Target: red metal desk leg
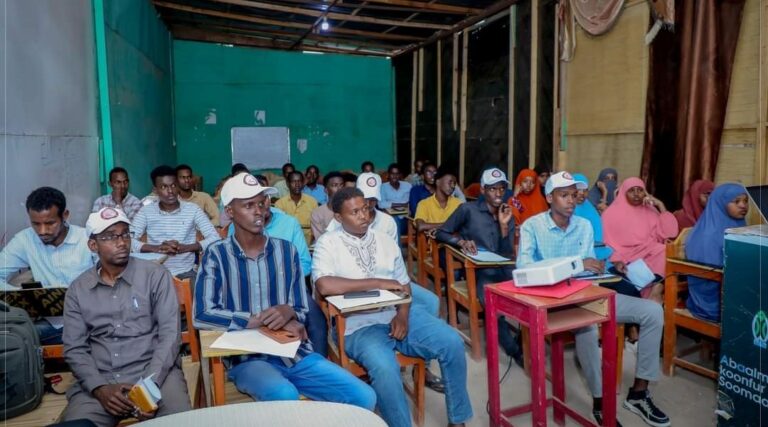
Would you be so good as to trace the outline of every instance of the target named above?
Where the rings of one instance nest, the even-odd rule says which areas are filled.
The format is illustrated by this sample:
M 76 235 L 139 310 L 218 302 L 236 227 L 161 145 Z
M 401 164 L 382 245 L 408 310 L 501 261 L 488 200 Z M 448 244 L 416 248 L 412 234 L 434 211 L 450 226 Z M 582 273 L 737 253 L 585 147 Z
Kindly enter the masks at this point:
M 616 407 L 617 403 L 616 394 L 617 345 L 616 334 L 615 301 L 615 294 L 608 297 L 609 320 L 603 323 L 602 328 L 602 362 L 603 406 L 604 426 L 615 427 L 616 417 Z
M 564 367 L 564 342 L 565 336 L 561 332 L 552 336 L 551 358 L 552 386 L 552 393 L 555 398 L 564 404 L 566 399 L 565 394 Z M 560 405 L 553 404 L 553 408 L 554 420 L 557 425 L 565 425 L 565 414 Z
M 498 340 L 497 305 L 497 296 L 485 289 L 485 299 L 486 303 L 485 312 L 486 342 L 486 348 L 488 372 L 488 387 L 489 399 L 490 425 L 494 427 L 501 425 L 499 371 Z
M 546 365 L 545 340 L 545 329 L 547 314 L 545 309 L 532 309 L 530 326 L 530 342 L 532 366 L 531 367 L 531 382 L 532 416 L 533 425 L 539 427 L 546 427 L 547 423 L 547 409 L 548 405 L 546 387 L 547 382 L 545 369 Z

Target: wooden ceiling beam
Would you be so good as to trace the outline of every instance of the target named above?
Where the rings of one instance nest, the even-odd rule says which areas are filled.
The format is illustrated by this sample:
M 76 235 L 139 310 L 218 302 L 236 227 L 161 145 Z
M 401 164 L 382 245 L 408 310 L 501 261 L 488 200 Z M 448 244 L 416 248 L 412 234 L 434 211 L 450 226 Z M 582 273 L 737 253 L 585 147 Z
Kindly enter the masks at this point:
M 194 7 L 163 1 L 155 0 L 154 4 L 159 7 L 204 15 L 217 17 L 265 25 L 289 28 L 296 28 L 304 30 L 311 30 L 314 25 L 307 23 L 298 23 L 250 16 Z M 401 41 L 408 42 L 418 42 L 426 39 L 420 37 L 392 34 L 386 34 L 378 32 L 340 28 L 336 28 L 332 27 L 323 34 L 333 33 L 366 37 L 374 39 L 380 39 Z
M 473 8 L 467 7 L 434 3 L 429 3 L 421 1 L 399 0 L 368 0 L 372 3 L 378 3 L 396 6 L 401 6 L 410 7 L 418 9 L 426 9 L 423 11 L 450 13 L 466 15 L 474 15 L 483 13 L 484 9 Z
M 437 32 L 422 42 L 415 44 L 395 53 L 395 56 L 403 55 L 414 51 L 415 50 L 433 43 L 440 39 L 442 39 L 476 24 L 503 11 L 513 5 L 519 2 L 521 0 L 500 0 L 496 3 L 495 3 L 484 10 L 482 14 L 465 19 L 454 25 L 451 30 Z
M 417 7 L 399 6 L 379 3 L 375 4 L 371 4 L 367 1 L 360 3 L 350 3 L 346 1 L 336 6 L 351 9 L 361 8 L 368 10 L 380 10 L 394 12 L 404 12 L 413 13 L 415 12 L 437 14 L 452 14 L 465 15 L 470 13 L 466 12 L 462 12 L 430 9 L 426 10 Z M 327 5 L 327 2 L 306 0 L 280 0 L 287 3 L 293 3 L 308 6 L 320 6 Z M 484 9 L 469 9 L 472 10 L 477 10 L 479 14 Z
M 318 18 L 325 17 L 339 21 L 344 21 L 366 23 L 371 24 L 433 29 L 438 30 L 446 30 L 451 28 L 451 25 L 438 24 L 423 22 L 409 22 L 401 20 L 388 19 L 365 16 L 359 16 L 355 14 L 338 13 L 330 11 L 331 7 L 324 11 L 317 10 L 298 7 L 288 6 L 249 0 L 209 0 L 219 3 L 242 6 L 266 10 L 303 15 Z
M 285 50 L 290 48 L 292 42 L 278 42 L 271 40 L 266 40 L 261 38 L 207 31 L 195 28 L 185 26 L 173 25 L 172 29 L 174 36 L 179 39 L 227 44 L 242 46 Z M 348 49 L 314 45 L 301 45 L 302 50 L 335 53 L 363 55 L 384 56 L 390 56 L 392 51 L 380 51 L 358 48 Z

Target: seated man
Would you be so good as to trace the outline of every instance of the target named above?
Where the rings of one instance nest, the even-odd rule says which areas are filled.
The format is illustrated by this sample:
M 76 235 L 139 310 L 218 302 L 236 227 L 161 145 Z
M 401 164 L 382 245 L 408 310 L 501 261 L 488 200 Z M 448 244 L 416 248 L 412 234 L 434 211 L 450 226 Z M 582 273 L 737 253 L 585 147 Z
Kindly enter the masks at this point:
M 114 426 L 125 417 L 137 417 L 141 420 L 191 410 L 186 383 L 180 365 L 180 326 L 179 305 L 171 276 L 165 268 L 153 262 L 130 257 L 130 241 L 129 220 L 122 211 L 111 208 L 104 208 L 89 216 L 86 227 L 89 238 L 88 247 L 99 256 L 98 264 L 81 274 L 70 286 L 65 299 L 63 340 L 65 358 L 77 381 L 67 393 L 68 403 L 63 416 L 64 420 L 88 419 L 100 426 Z M 125 395 L 140 378 L 150 378 L 160 387 L 162 398 L 155 413 L 142 413 Z
M 306 291 L 298 252 L 290 242 L 265 235 L 265 215 L 269 210 L 268 196 L 275 189 L 260 186 L 255 177 L 244 173 L 231 178 L 223 187 L 221 196 L 235 227 L 234 236 L 213 244 L 205 252 L 195 287 L 194 322 L 196 327 L 202 329 L 237 330 L 258 328 L 264 325 L 272 330 L 284 329 L 302 337 L 302 342 L 294 359 L 258 354 L 230 358 L 229 376 L 239 390 L 260 401 L 279 400 L 297 400 L 301 394 L 313 399 L 353 404 L 371 410 L 375 407 L 375 395 L 367 385 L 342 368 L 313 351 L 304 326 L 308 312 Z
M 169 166 L 159 166 L 151 172 L 154 193 L 158 195 L 157 201 L 144 206 L 135 217 L 131 225 L 131 232 L 133 236 L 132 247 L 133 252 L 152 252 L 170 255 L 163 265 L 175 276 L 181 279 L 196 277 L 195 264 L 195 254 L 220 238 L 213 225 L 204 212 L 195 204 L 178 200 L 177 172 Z M 203 240 L 197 241 L 197 232 L 203 236 Z M 146 232 L 147 238 L 145 243 L 140 240 Z
M 66 207 L 66 199 L 62 191 L 49 187 L 42 187 L 33 191 L 26 199 L 26 207 L 31 226 L 17 233 L 0 252 L 0 287 L 7 289 L 15 289 L 6 282 L 21 269 L 30 268 L 34 279 L 47 288 L 54 287 L 66 287 L 84 271 L 93 266 L 94 260 L 87 243 L 88 239 L 84 228 L 67 223 L 70 214 Z M 44 319 L 39 319 L 34 322 L 43 345 L 61 343 L 61 331 Z
M 452 195 L 456 186 L 456 179 L 454 174 L 441 167 L 437 169 L 435 176 L 435 193 L 431 196 L 420 201 L 416 209 L 415 220 L 418 232 L 427 232 L 439 228 L 461 204 L 461 201 Z
M 328 200 L 324 185 L 317 182 L 320 176 L 319 168 L 315 165 L 310 165 L 305 172 L 306 183 L 302 191 L 311 196 L 320 204 L 325 204 Z
M 310 223 L 314 239 L 316 240 L 325 232 L 328 225 L 333 219 L 333 213 L 330 207 L 330 201 L 335 193 L 340 189 L 344 187 L 344 180 L 341 173 L 334 171 L 325 175 L 324 180 L 324 189 L 326 193 L 327 202 L 322 204 L 313 210 L 311 214 Z
M 345 352 L 367 370 L 377 396 L 380 413 L 390 427 L 411 426 L 411 419 L 395 352 L 426 359 L 438 359 L 445 382 L 446 404 L 450 426 L 464 425 L 472 416 L 472 409 L 466 387 L 466 362 L 463 342 L 457 333 L 443 321 L 425 312 L 420 307 L 402 303 L 395 308 L 391 307 L 371 312 L 352 314 L 347 317 L 345 335 Z M 312 275 L 318 292 L 325 296 L 375 289 L 382 289 L 410 293 L 410 280 L 405 267 L 400 249 L 393 239 L 370 228 L 370 211 L 360 190 L 345 188 L 336 193 L 332 201 L 335 218 L 341 223 L 342 229 L 327 232 L 318 240 L 313 258 Z
M 219 226 L 220 221 L 218 208 L 212 197 L 208 193 L 195 191 L 194 188 L 194 174 L 191 167 L 185 164 L 176 166 L 177 181 L 179 192 L 179 199 L 182 201 L 193 203 L 199 207 L 204 212 L 215 227 Z
M 310 224 L 310 219 L 312 211 L 319 206 L 317 201 L 311 196 L 303 192 L 304 184 L 304 178 L 302 172 L 295 171 L 288 174 L 288 180 L 289 194 L 279 199 L 275 204 L 277 208 L 297 219 L 302 229 L 307 245 L 312 242 L 312 236 Z
M 129 180 L 127 171 L 121 167 L 115 167 L 109 173 L 109 185 L 112 189 L 111 194 L 103 195 L 95 200 L 92 208 L 92 212 L 96 212 L 102 208 L 109 207 L 120 209 L 124 211 L 131 221 L 138 212 L 142 206 L 141 200 L 132 194 L 128 192 L 129 186 Z
M 604 269 L 604 263 L 595 259 L 592 228 L 588 220 L 573 215 L 579 189 L 586 189 L 586 184 L 575 181 L 568 172 L 558 172 L 546 181 L 545 194 L 551 209 L 530 218 L 522 224 L 517 267 L 523 267 L 534 262 L 556 257 L 579 256 L 583 259 L 585 269 L 601 274 Z M 639 416 L 651 426 L 661 427 L 670 426 L 669 418 L 653 403 L 648 390 L 648 381 L 656 381 L 659 376 L 659 355 L 663 324 L 663 311 L 660 305 L 650 300 L 617 294 L 615 314 L 617 323 L 636 323 L 640 325 L 640 333 L 638 345 L 636 377 L 623 406 Z M 594 399 L 593 413 L 598 422 L 602 424 L 601 379 L 601 361 L 596 327 L 592 326 L 576 332 L 576 353 L 583 369 Z M 626 269 L 620 262 L 614 265 L 619 270 Z
M 291 163 L 285 163 L 282 167 L 281 171 L 283 179 L 275 181 L 272 186 L 277 190 L 277 197 L 281 198 L 289 195 L 288 178 L 291 173 L 295 171 L 295 166 Z
M 397 225 L 393 217 L 390 215 L 377 209 L 381 196 L 381 179 L 379 175 L 371 172 L 360 174 L 357 179 L 356 186 L 363 194 L 371 215 L 370 220 L 370 227 L 390 237 L 399 245 L 399 237 Z M 341 224 L 335 214 L 333 219 L 329 224 L 326 231 L 335 231 L 342 228 Z
M 461 204 L 436 232 L 436 240 L 458 247 L 465 253 L 476 254 L 479 249 L 490 251 L 508 258 L 514 258 L 514 224 L 511 208 L 502 202 L 502 196 L 508 185 L 506 175 L 496 167 L 483 172 L 481 182 L 484 198 L 468 203 Z M 485 302 L 484 285 L 508 280 L 512 275 L 513 266 L 501 268 L 480 268 L 475 270 L 477 296 L 482 306 Z M 504 318 L 499 317 L 499 341 L 506 354 L 513 358 L 522 367 L 522 352 L 509 324 Z
M 405 210 L 408 206 L 411 188 L 411 184 L 401 180 L 401 173 L 398 165 L 394 163 L 389 165 L 388 170 L 388 181 L 381 186 L 381 199 L 379 205 L 382 209 L 388 209 Z M 395 218 L 398 226 L 399 234 L 404 236 L 407 232 L 407 218 L 403 215 Z
M 303 275 L 307 277 L 307 283 L 309 283 L 308 277 L 311 272 L 311 256 L 300 225 L 296 219 L 278 209 L 270 208 L 263 213 L 265 234 L 272 237 L 288 241 L 294 245 L 299 257 Z M 327 353 L 327 326 L 326 319 L 315 300 L 308 296 L 307 302 L 309 310 L 307 322 L 305 323 L 314 351 L 325 357 Z M 264 186 L 258 176 L 254 176 L 257 180 L 266 190 L 265 195 L 276 194 L 276 190 Z M 228 238 L 235 234 L 235 224 L 229 224 Z M 270 198 L 266 197 L 265 202 L 269 207 L 271 203 Z M 229 216 L 225 211 L 224 215 Z

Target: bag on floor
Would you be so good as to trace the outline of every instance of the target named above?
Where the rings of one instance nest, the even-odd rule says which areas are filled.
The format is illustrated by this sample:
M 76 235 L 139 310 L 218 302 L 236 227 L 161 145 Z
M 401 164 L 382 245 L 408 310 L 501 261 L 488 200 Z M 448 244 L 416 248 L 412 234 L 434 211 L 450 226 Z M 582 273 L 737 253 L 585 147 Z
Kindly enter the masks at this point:
M 33 323 L 25 310 L 10 306 L 4 302 L 0 301 L 0 400 L 6 404 L 0 408 L 0 421 L 15 417 L 34 410 L 41 402 L 44 392 L 43 364 L 42 353 L 38 334 Z

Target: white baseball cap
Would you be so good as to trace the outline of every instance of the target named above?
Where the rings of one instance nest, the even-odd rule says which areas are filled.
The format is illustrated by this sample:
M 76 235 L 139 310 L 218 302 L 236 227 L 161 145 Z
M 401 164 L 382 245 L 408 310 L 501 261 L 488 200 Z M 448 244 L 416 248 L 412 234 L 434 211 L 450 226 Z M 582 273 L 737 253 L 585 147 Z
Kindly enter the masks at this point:
M 101 233 L 109 227 L 117 223 L 123 222 L 130 226 L 130 221 L 126 215 L 121 209 L 109 207 L 104 207 L 98 211 L 90 214 L 86 223 L 86 232 L 88 236 L 99 234 Z
M 588 185 L 584 182 L 575 180 L 573 176 L 569 172 L 565 171 L 561 171 L 550 176 L 546 182 L 545 187 L 545 194 L 547 195 L 551 194 L 554 189 L 561 188 L 569 187 L 575 185 L 578 190 L 588 189 Z
M 356 186 L 363 194 L 365 199 L 374 198 L 380 201 L 381 199 L 381 183 L 382 185 L 381 177 L 375 173 L 367 172 L 359 175 L 356 182 Z
M 226 181 L 221 191 L 221 199 L 224 206 L 228 205 L 235 199 L 249 199 L 263 193 L 270 196 L 277 195 L 278 191 L 271 187 L 263 187 L 253 175 L 245 172 L 241 172 Z
M 482 175 L 480 183 L 482 187 L 493 185 L 500 182 L 504 182 L 510 184 L 504 172 L 497 168 L 492 168 L 484 171 Z

